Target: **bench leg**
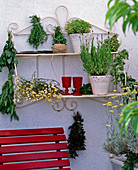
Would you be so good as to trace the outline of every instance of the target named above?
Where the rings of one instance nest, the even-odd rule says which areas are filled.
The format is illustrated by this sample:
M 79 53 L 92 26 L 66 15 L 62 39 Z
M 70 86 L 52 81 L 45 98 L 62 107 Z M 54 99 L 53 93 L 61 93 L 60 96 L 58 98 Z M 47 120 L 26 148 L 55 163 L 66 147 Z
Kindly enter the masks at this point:
M 1 157 L 3 155 L 1 154 L 0 154 Z M 0 163 L 1 166 L 3 163 Z M 1 149 L 1 144 L 0 147 Z

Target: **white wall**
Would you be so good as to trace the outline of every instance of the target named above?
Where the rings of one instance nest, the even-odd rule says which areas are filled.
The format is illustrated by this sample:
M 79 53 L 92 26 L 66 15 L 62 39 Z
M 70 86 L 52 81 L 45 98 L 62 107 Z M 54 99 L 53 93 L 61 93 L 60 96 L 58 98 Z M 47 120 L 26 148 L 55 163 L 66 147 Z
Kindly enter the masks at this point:
M 2 53 L 3 47 L 7 38 L 7 31 L 8 25 L 12 22 L 18 23 L 20 30 L 29 25 L 30 20 L 29 17 L 34 14 L 38 14 L 42 19 L 46 16 L 51 16 L 55 17 L 55 9 L 60 5 L 64 5 L 68 8 L 69 12 L 69 18 L 76 16 L 102 28 L 105 28 L 104 24 L 105 18 L 107 0 L 92 0 L 94 1 L 86 0 L 85 1 L 79 0 L 67 0 L 69 1 L 61 0 L 54 0 L 50 1 L 46 0 L 24 0 L 20 1 L 16 0 L 0 0 L 0 21 L 1 25 L 0 30 L 0 53 Z M 85 121 L 84 126 L 86 133 L 86 142 L 87 150 L 79 152 L 79 157 L 75 160 L 71 160 L 71 166 L 72 170 L 108 170 L 108 154 L 103 151 L 102 146 L 106 136 L 105 120 L 106 118 L 105 111 L 101 103 L 96 102 L 86 99 L 77 99 L 78 105 L 77 110 L 81 113 Z M 14 121 L 10 122 L 10 116 L 0 114 L 0 129 L 28 128 L 42 127 L 63 126 L 67 135 L 68 135 L 68 127 L 73 123 L 72 116 L 73 113 L 66 110 L 65 109 L 61 112 L 55 112 L 52 108 L 50 104 L 43 101 L 35 104 L 21 109 L 17 108 L 17 112 L 20 118 L 20 121 Z M 138 76 L 137 72 L 138 62 L 137 53 L 138 55 L 137 41 L 137 37 L 133 35 L 132 31 L 127 32 L 127 36 L 124 36 L 121 30 L 120 22 L 116 28 L 116 32 L 121 33 L 123 43 L 121 48 L 125 48 L 129 50 L 130 54 L 130 61 L 126 63 L 132 63 L 129 67 L 129 72 L 132 76 L 138 80 Z M 87 82 L 87 78 L 86 73 L 83 72 L 82 66 L 79 57 L 66 57 L 65 61 L 66 67 L 65 71 L 66 75 L 84 75 L 84 82 Z M 27 77 L 31 77 L 31 75 L 36 69 L 36 60 L 32 59 L 20 58 L 18 66 L 18 73 L 23 76 Z M 55 78 L 50 63 L 51 58 L 40 58 L 40 77 L 51 78 Z M 24 36 L 22 37 L 15 37 L 15 46 L 18 51 L 23 50 L 31 49 L 29 45 L 25 42 L 28 37 Z M 53 63 L 58 76 L 57 80 L 61 81 L 60 80 L 62 73 L 62 64 L 61 57 L 55 58 Z M 0 85 L 2 85 L 7 77 L 7 69 L 4 69 L 2 73 L 0 73 Z M 45 44 L 47 49 L 51 47 L 50 41 L 49 43 Z

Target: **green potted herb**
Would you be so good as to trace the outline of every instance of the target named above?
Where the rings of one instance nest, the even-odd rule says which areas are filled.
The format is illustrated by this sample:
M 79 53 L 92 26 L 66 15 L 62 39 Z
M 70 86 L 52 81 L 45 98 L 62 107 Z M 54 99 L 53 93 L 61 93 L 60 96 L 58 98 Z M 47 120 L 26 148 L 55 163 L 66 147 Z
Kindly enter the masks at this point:
M 118 49 L 120 45 L 120 44 L 117 38 L 118 36 L 118 34 L 114 34 L 111 38 L 105 39 L 104 42 L 106 45 L 107 47 L 109 45 L 111 49 L 111 52 L 116 52 Z
M 83 20 L 75 19 L 77 20 L 73 20 L 70 22 L 68 22 L 65 29 L 66 29 L 67 33 L 70 37 L 73 47 L 74 52 L 76 53 L 80 53 L 80 40 L 84 40 L 84 43 L 86 39 L 88 43 L 89 40 L 90 42 L 91 34 L 91 29 L 92 25 L 89 23 Z
M 32 44 L 34 48 L 38 49 L 38 47 L 39 45 L 44 43 L 48 38 L 48 36 L 44 30 L 40 22 L 40 17 L 37 17 L 37 15 L 33 15 L 33 16 L 28 17 L 31 18 L 31 22 L 29 23 L 33 23 L 33 28 L 31 30 L 31 35 L 30 33 L 28 40 L 26 41 L 28 41 L 31 46 Z
M 61 33 L 61 29 L 60 26 L 56 26 L 58 27 L 55 27 L 54 31 L 55 31 L 53 35 L 53 52 L 56 53 L 66 53 L 67 49 L 66 42 L 67 44 L 67 39 L 64 37 L 62 31 Z
M 94 46 L 94 39 L 92 39 L 91 49 L 91 53 L 89 53 L 89 50 L 88 45 L 83 43 L 81 46 L 81 54 L 80 54 L 84 69 L 89 75 L 90 80 L 92 88 L 93 94 L 107 94 L 108 92 L 109 85 L 110 79 L 110 75 L 106 75 L 110 67 L 111 61 L 111 51 L 109 45 L 107 48 L 106 45 L 102 42 L 97 42 L 97 46 L 98 47 Z

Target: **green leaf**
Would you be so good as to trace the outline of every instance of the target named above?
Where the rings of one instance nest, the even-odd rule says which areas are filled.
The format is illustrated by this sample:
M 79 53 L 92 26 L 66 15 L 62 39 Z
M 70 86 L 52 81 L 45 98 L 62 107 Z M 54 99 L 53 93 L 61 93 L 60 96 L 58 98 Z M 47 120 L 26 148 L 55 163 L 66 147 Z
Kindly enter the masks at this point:
M 6 49 L 5 53 L 7 57 L 10 57 L 11 55 L 11 51 L 7 50 Z
M 8 64 L 11 64 L 12 60 L 12 58 L 8 58 L 10 59 L 7 59 Z
M 138 136 L 138 114 L 136 115 L 135 116 L 133 120 L 133 128 L 136 136 Z

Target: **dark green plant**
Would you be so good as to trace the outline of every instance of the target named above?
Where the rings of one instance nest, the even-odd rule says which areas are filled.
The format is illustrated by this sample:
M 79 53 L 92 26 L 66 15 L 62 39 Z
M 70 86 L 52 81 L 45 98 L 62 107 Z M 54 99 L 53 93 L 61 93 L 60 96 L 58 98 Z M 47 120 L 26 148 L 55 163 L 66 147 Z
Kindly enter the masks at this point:
M 106 14 L 106 22 L 109 21 L 110 30 L 116 22 L 121 18 L 123 19 L 122 29 L 124 33 L 126 32 L 126 28 L 131 26 L 132 28 L 133 33 L 136 35 L 136 33 L 138 30 L 138 2 L 136 0 L 132 0 L 132 4 L 126 2 L 126 0 L 109 0 L 108 3 L 108 10 Z
M 15 56 L 17 52 L 15 48 L 14 47 L 13 43 L 11 39 L 11 34 L 12 33 L 8 32 L 8 40 L 7 40 L 3 50 L 3 52 L 0 58 L 0 72 L 1 72 L 3 67 L 7 67 L 9 71 L 14 70 L 14 64 L 18 65 L 17 64 L 18 62 L 16 58 L 15 57 Z
M 81 52 L 80 56 L 83 64 L 84 71 L 85 71 L 90 75 L 105 75 L 108 71 L 110 67 L 112 55 L 111 57 L 111 51 L 109 45 L 107 48 L 106 45 L 102 42 L 97 42 L 97 49 L 94 45 L 94 39 L 92 39 L 91 50 L 91 54 L 89 53 L 89 49 L 87 43 L 85 44 L 87 45 L 83 44 L 81 46 Z
M 83 84 L 82 88 L 78 89 L 80 90 L 80 94 L 85 95 L 92 94 L 92 91 L 91 84 L 89 83 L 85 84 Z M 75 88 L 73 91 L 73 95 L 76 91 L 76 90 Z
M 61 33 L 61 29 L 60 26 L 56 26 L 58 27 L 55 27 L 54 31 L 56 32 L 53 34 L 53 44 L 52 42 L 53 46 L 55 44 L 65 44 L 66 46 L 67 41 L 68 40 L 64 37 L 62 31 Z
M 70 130 L 70 132 L 68 140 L 68 144 L 69 154 L 70 158 L 76 159 L 74 158 L 78 157 L 78 155 L 77 151 L 82 150 L 86 150 L 85 139 L 86 141 L 85 132 L 83 127 L 83 123 L 84 119 L 83 121 L 81 114 L 78 112 L 76 114 L 75 112 L 73 116 L 74 122 L 68 129 Z
M 117 38 L 118 36 L 118 34 L 114 34 L 111 38 L 105 39 L 104 42 L 108 48 L 108 44 L 110 46 L 111 50 L 111 52 L 116 52 L 118 49 L 120 45 L 120 44 Z
M 85 84 L 84 83 L 81 89 L 80 87 L 80 94 L 85 94 L 83 95 L 92 94 L 92 91 L 91 84 L 89 83 Z
M 66 28 L 65 28 L 67 32 L 67 34 L 82 33 L 88 33 L 92 30 L 90 30 L 92 26 L 91 24 L 83 20 L 75 19 L 77 20 L 72 20 L 72 21 L 67 23 Z
M 40 17 L 37 17 L 37 15 L 33 15 L 33 16 L 28 17 L 31 18 L 31 22 L 29 23 L 33 23 L 33 28 L 31 30 L 31 35 L 30 33 L 28 40 L 26 41 L 28 41 L 30 45 L 34 45 L 32 46 L 37 49 L 39 45 L 44 43 L 48 38 L 48 36 L 46 32 L 44 30 L 40 22 Z
M 14 85 L 13 80 L 14 70 L 15 64 L 16 66 L 18 62 L 15 56 L 16 54 L 16 49 L 14 47 L 13 43 L 11 39 L 11 34 L 12 33 L 8 32 L 8 40 L 6 41 L 6 45 L 4 47 L 3 52 L 0 59 L 0 70 L 1 72 L 3 67 L 7 67 L 9 71 L 8 78 L 2 88 L 2 94 L 0 94 L 0 112 L 3 114 L 10 114 L 11 116 L 11 121 L 13 117 L 18 120 L 20 120 L 19 119 L 16 113 L 15 107 L 16 107 L 13 100 L 14 100 Z
M 127 158 L 125 162 L 124 160 L 124 167 L 123 165 L 122 170 L 134 170 L 134 163 L 137 163 L 138 161 L 138 154 L 136 153 L 128 152 L 126 155 Z
M 14 87 L 13 78 L 14 72 L 13 70 L 9 72 L 8 79 L 4 84 L 2 88 L 2 94 L 0 94 L 0 112 L 3 114 L 10 114 L 11 116 L 11 121 L 14 116 L 14 119 L 19 120 L 19 118 L 17 114 L 16 113 L 15 107 L 16 109 L 16 107 L 14 103 Z

